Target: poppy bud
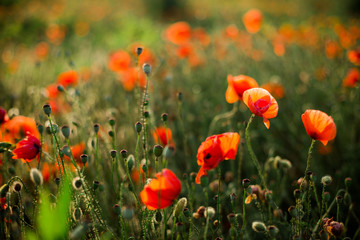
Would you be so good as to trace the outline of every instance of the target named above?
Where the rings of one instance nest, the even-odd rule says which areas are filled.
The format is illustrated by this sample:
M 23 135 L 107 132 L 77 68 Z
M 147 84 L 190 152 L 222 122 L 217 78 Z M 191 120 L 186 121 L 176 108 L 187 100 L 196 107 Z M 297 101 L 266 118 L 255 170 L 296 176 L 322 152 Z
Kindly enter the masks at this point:
M 163 151 L 163 147 L 160 145 L 155 145 L 153 149 L 153 152 L 156 157 L 160 157 L 162 155 Z
M 145 111 L 143 114 L 143 115 L 145 118 L 149 118 L 150 116 L 150 115 L 149 111 Z
M 271 237 L 275 238 L 275 236 L 279 233 L 279 229 L 274 225 L 270 225 L 269 227 L 268 225 L 268 231 Z
M 317 181 L 317 177 L 315 173 L 313 173 L 310 175 L 310 179 L 312 182 L 316 182 Z
M 235 214 L 233 213 L 231 213 L 227 215 L 227 218 L 232 225 L 235 224 Z
M 203 188 L 207 187 L 209 183 L 209 179 L 208 176 L 204 175 L 203 176 L 202 175 L 200 179 L 201 185 Z
M 98 133 L 100 126 L 98 123 L 95 123 L 93 126 L 95 134 L 96 133 Z
M 70 130 L 69 126 L 65 125 L 61 127 L 61 131 L 63 135 L 66 139 L 69 138 L 70 134 Z
M 116 119 L 113 118 L 109 119 L 109 122 L 110 126 L 114 126 L 115 124 L 115 120 Z
M 192 216 L 191 215 L 190 212 L 188 208 L 185 208 L 183 211 L 184 216 L 188 218 Z
M 164 122 L 166 122 L 168 118 L 168 114 L 167 113 L 163 113 L 161 116 L 161 120 Z
M 36 168 L 32 168 L 30 171 L 30 177 L 31 181 L 37 185 L 38 186 L 42 185 L 43 183 L 43 176 L 41 172 Z
M 329 202 L 330 200 L 330 193 L 328 192 L 324 192 L 324 198 L 325 202 Z
M 298 199 L 299 197 L 300 199 L 301 193 L 300 189 L 295 189 L 293 193 L 295 198 Z
M 155 219 L 159 224 L 162 220 L 162 215 L 160 211 L 156 211 L 155 218 Z
M 67 157 L 71 157 L 71 152 L 70 148 L 66 145 L 64 145 L 62 149 L 61 148 L 62 153 L 66 155 Z
M 73 218 L 75 221 L 79 221 L 81 218 L 83 214 L 82 215 L 82 210 L 80 208 L 76 208 L 73 213 Z
M 136 51 L 137 56 L 140 56 L 143 51 L 143 48 L 142 47 L 138 47 L 137 46 Z
M 22 189 L 22 183 L 18 181 L 17 181 L 13 183 L 13 189 L 14 191 L 19 193 Z
M 215 215 L 215 209 L 212 207 L 208 207 L 205 209 L 204 216 L 205 218 L 209 217 L 210 219 L 214 217 Z
M 82 154 L 80 157 L 80 159 L 84 166 L 86 164 L 88 160 L 88 156 L 86 154 Z
M 347 188 L 350 187 L 352 180 L 350 177 L 346 177 L 348 178 L 345 178 L 345 185 Z
M 339 195 L 337 197 L 336 195 L 336 200 L 337 204 L 342 204 L 343 202 L 343 197 Z
M 81 181 L 80 177 L 75 177 L 72 182 L 72 184 L 74 188 L 74 189 L 79 190 L 82 186 L 82 179 Z
M 204 215 L 204 213 L 206 209 L 204 206 L 200 206 L 197 210 L 196 213 L 199 214 L 200 217 L 203 217 Z
M 94 191 L 99 187 L 100 183 L 99 181 L 95 180 L 93 182 L 93 189 Z
M 120 151 L 120 155 L 121 154 L 123 158 L 127 158 L 127 152 L 128 154 L 127 150 L 124 149 Z
M 121 209 L 119 204 L 115 204 L 113 207 L 114 212 L 116 215 L 120 215 L 121 213 Z
M 178 218 L 185 208 L 187 204 L 187 200 L 184 196 L 183 198 L 179 199 L 175 207 L 174 212 L 175 213 L 173 213 L 176 218 Z
M 147 170 L 147 166 L 148 165 L 144 164 L 142 166 L 143 173 L 144 171 L 146 174 Z
M 59 186 L 61 179 L 58 177 L 57 176 L 54 180 L 55 184 L 58 186 Z
M 178 222 L 177 221 L 176 226 L 178 232 L 182 232 L 184 228 L 183 227 L 183 223 L 182 222 Z
M 243 179 L 242 182 L 242 184 L 244 188 L 248 188 L 250 184 L 250 180 L 248 179 Z
M 266 230 L 266 225 L 262 222 L 256 221 L 252 223 L 252 228 L 255 232 L 262 233 L 266 231 L 267 229 Z
M 37 124 L 37 128 L 40 134 L 43 134 L 44 126 L 41 124 Z
M 116 157 L 117 151 L 115 150 L 111 150 L 110 153 L 111 156 L 114 160 Z
M 135 160 L 133 155 L 130 155 L 127 159 L 127 166 L 130 173 L 134 165 Z
M 183 98 L 183 96 L 182 92 L 178 92 L 177 95 L 178 101 L 182 102 Z
M 163 154 L 165 158 L 169 158 L 173 156 L 175 151 L 175 149 L 173 145 L 166 145 L 164 149 Z
M 147 75 L 148 77 L 151 72 L 151 66 L 149 64 L 145 63 L 144 65 L 143 63 L 143 70 L 146 75 Z
M 51 106 L 49 104 L 45 104 L 44 106 L 43 104 L 43 110 L 46 115 L 50 116 L 51 112 Z
M 142 123 L 138 121 L 135 125 L 135 129 L 137 133 L 140 133 L 142 130 Z
M 5 197 L 9 189 L 9 185 L 7 184 L 5 184 L 1 186 L 0 191 L 0 197 L 3 198 Z
M 321 180 L 321 183 L 326 186 L 330 185 L 332 181 L 332 177 L 328 175 L 324 176 L 323 176 Z
M 57 85 L 57 90 L 60 92 L 64 92 L 65 90 L 63 86 L 61 85 Z
M 109 136 L 113 138 L 115 136 L 114 131 L 110 130 L 109 129 L 108 134 Z
M 296 218 L 298 216 L 298 212 L 296 208 L 294 207 L 296 206 L 290 206 L 288 209 L 288 211 L 293 218 Z
M 51 128 L 51 125 L 49 129 L 50 131 L 50 133 L 56 134 L 57 133 L 59 128 L 58 129 L 58 125 L 53 123 Z

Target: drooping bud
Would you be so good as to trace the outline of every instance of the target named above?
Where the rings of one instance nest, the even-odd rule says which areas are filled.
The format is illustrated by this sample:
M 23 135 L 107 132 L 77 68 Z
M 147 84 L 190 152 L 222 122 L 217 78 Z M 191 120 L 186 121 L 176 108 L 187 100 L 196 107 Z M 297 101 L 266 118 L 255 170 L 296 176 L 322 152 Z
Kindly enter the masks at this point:
M 143 164 L 142 167 L 143 172 L 146 173 L 147 171 L 147 165 L 145 164 Z
M 44 113 L 48 116 L 50 116 L 51 112 L 51 106 L 49 104 L 45 104 L 44 106 L 43 104 L 43 109 Z
M 234 225 L 236 221 L 235 222 L 236 217 L 234 213 L 231 213 L 227 215 L 227 218 L 232 225 Z
M 190 174 L 190 178 L 191 182 L 195 182 L 195 181 L 197 174 L 198 173 L 192 172 Z
M 237 197 L 235 193 L 231 193 L 230 195 L 230 199 L 231 201 L 235 201 Z
M 262 233 L 266 232 L 267 229 L 265 224 L 262 222 L 256 221 L 252 223 L 252 228 L 255 232 Z
M 61 127 L 61 131 L 63 135 L 66 139 L 69 138 L 70 134 L 70 130 L 69 126 L 65 125 Z
M 186 207 L 183 211 L 184 216 L 188 218 L 191 217 L 191 214 L 189 209 L 187 208 Z
M 150 116 L 150 112 L 149 111 L 145 111 L 143 114 L 143 115 L 145 118 L 149 118 Z
M 43 176 L 41 172 L 36 168 L 32 168 L 30 171 L 30 178 L 32 182 L 38 186 L 41 186 L 43 183 Z
M 54 180 L 55 183 L 58 187 L 59 185 L 61 181 L 62 180 L 58 177 L 57 176 Z

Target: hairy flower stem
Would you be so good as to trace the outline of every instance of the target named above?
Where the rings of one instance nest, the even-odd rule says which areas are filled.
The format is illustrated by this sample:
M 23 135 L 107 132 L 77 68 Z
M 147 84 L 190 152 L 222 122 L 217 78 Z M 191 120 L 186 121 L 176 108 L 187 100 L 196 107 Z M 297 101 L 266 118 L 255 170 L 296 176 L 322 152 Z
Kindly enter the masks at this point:
M 99 159 L 98 155 L 99 143 L 98 135 L 96 132 L 96 140 L 95 153 L 95 157 L 96 173 L 96 179 L 99 179 Z
M 249 131 L 249 127 L 255 116 L 255 114 L 252 114 L 248 122 L 245 132 L 246 141 L 249 152 L 252 160 L 254 164 L 255 165 L 261 180 L 262 184 L 265 189 L 267 189 L 267 184 L 266 186 L 265 178 L 261 169 L 261 167 L 257 158 L 252 148 L 250 138 Z
M 141 165 L 140 154 L 139 149 L 141 136 L 139 132 L 137 135 L 137 139 L 136 143 L 135 152 L 136 156 L 135 161 L 136 167 L 138 168 L 140 183 L 141 188 L 143 187 L 143 183 L 141 173 Z
M 243 239 L 243 237 L 246 227 L 246 217 L 245 219 L 246 215 L 245 206 L 246 194 L 246 190 L 244 187 L 243 194 L 242 210 L 242 223 L 241 230 L 240 239 Z
M 143 140 L 144 158 L 145 156 L 146 163 L 148 166 L 148 152 L 147 148 L 148 142 L 148 122 L 146 117 L 145 116 L 146 105 L 147 107 L 149 103 L 148 94 L 148 83 L 150 79 L 146 74 L 146 85 L 144 90 L 142 102 L 141 107 L 141 112 L 143 116 L 144 129 Z
M 43 148 L 42 150 L 43 142 L 43 135 L 41 132 L 40 140 L 40 144 L 39 155 L 39 159 L 38 163 L 37 168 L 40 169 L 40 164 L 42 156 Z
M 208 206 L 208 193 L 207 188 L 204 188 L 203 190 L 205 195 L 206 205 L 205 203 L 206 209 L 206 223 L 204 233 L 204 240 L 208 239 L 207 238 L 208 229 L 209 225 L 209 221 Z
M 49 119 L 51 133 L 56 144 L 56 147 L 58 151 L 56 151 L 55 152 L 55 157 L 58 162 L 58 165 L 60 166 L 57 156 L 57 152 L 59 152 L 60 153 L 61 149 L 60 150 L 60 145 L 56 136 L 50 115 L 48 115 L 48 121 Z M 63 160 L 62 154 L 60 154 L 58 155 L 60 155 L 61 163 L 61 164 L 63 168 L 64 175 L 66 175 L 66 172 Z M 61 171 L 59 167 L 60 174 L 61 174 Z M 55 145 L 54 148 L 55 150 Z
M 219 224 L 221 223 L 221 219 L 220 208 L 221 207 L 220 204 L 220 195 L 221 179 L 221 169 L 222 168 L 218 167 L 218 179 L 219 177 L 218 184 L 218 192 L 217 196 L 218 194 L 217 201 L 217 208 L 218 218 Z

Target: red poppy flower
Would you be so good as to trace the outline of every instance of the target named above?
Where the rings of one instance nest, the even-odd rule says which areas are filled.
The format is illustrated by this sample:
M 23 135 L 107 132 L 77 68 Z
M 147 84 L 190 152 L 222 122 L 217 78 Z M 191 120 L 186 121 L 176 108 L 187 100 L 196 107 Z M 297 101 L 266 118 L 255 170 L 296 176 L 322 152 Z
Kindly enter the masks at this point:
M 194 39 L 197 39 L 200 43 L 201 45 L 205 47 L 209 45 L 211 41 L 210 36 L 209 36 L 204 28 L 197 28 L 193 30 L 192 34 Z
M 22 140 L 16 144 L 16 148 L 11 152 L 14 154 L 13 159 L 21 159 L 25 162 L 30 162 L 36 157 L 39 152 L 41 145 L 40 141 L 34 135 L 28 134 L 25 139 Z
M 123 71 L 129 68 L 130 67 L 131 59 L 130 55 L 126 52 L 121 50 L 112 54 L 110 57 L 108 65 L 109 69 L 113 71 Z
M 303 113 L 301 117 L 306 130 L 309 136 L 313 139 L 318 140 L 324 144 L 322 145 L 327 145 L 328 141 L 329 141 L 335 138 L 336 134 L 336 126 L 334 122 L 332 117 L 321 111 L 317 110 L 306 110 L 304 114 Z
M 77 85 L 78 81 L 78 75 L 75 70 L 70 70 L 65 72 L 64 72 L 58 75 L 57 82 L 66 88 L 67 87 L 71 85 Z
M 8 121 L 9 119 L 8 115 L 7 114 L 6 110 L 0 107 L 0 125 Z
M 48 98 L 56 98 L 60 93 L 57 88 L 59 84 L 50 84 L 52 85 L 48 85 L 46 88 L 46 93 Z
M 196 183 L 200 185 L 200 177 L 207 174 L 207 170 L 212 170 L 210 169 L 216 168 L 221 161 L 231 159 L 235 159 L 237 152 L 238 146 L 240 139 L 240 134 L 233 132 L 229 132 L 218 135 L 214 135 L 207 138 L 200 146 L 198 150 L 197 157 L 197 164 L 201 167 L 198 174 L 196 178 Z
M 41 42 L 37 44 L 35 51 L 36 56 L 37 60 L 44 60 L 47 56 L 49 52 L 49 47 L 48 43 L 44 42 Z
M 146 77 L 143 71 L 138 71 L 138 69 L 134 67 L 135 68 L 129 68 L 119 74 L 119 79 L 121 82 L 123 86 L 126 91 L 132 91 L 137 84 L 141 87 L 144 88 L 145 88 L 146 84 Z
M 192 45 L 190 44 L 186 44 L 179 46 L 176 53 L 179 58 L 183 59 L 188 57 L 194 53 L 194 50 Z
M 249 90 L 247 89 L 258 87 L 258 85 L 256 81 L 252 78 L 248 76 L 244 75 L 240 75 L 236 76 L 228 75 L 227 78 L 228 83 L 228 87 L 226 93 L 226 101 L 229 103 L 233 103 L 237 101 L 242 100 L 244 91 Z
M 171 42 L 175 44 L 181 45 L 188 42 L 190 40 L 191 34 L 191 28 L 188 23 L 184 22 L 178 22 L 173 24 L 168 27 L 165 33 L 165 37 Z
M 349 61 L 353 63 L 355 65 L 360 66 L 360 48 L 356 50 L 352 50 L 348 52 L 348 57 Z
M 154 139 L 156 143 L 161 144 L 164 146 L 166 146 L 168 143 L 167 138 L 169 141 L 169 143 L 172 143 L 172 133 L 171 129 L 168 128 L 167 127 L 165 132 L 165 127 L 161 126 L 156 128 L 154 132 L 153 130 L 152 133 Z
M 23 116 L 15 116 L 10 120 L 2 124 L 2 129 L 3 135 L 1 141 L 4 141 L 14 143 L 19 139 L 25 137 L 27 132 L 32 135 L 33 135 L 37 138 L 41 137 L 40 136 L 36 126 L 36 122 L 31 118 Z
M 270 124 L 269 119 L 276 117 L 278 112 L 278 106 L 277 102 L 273 96 L 266 90 L 262 88 L 253 88 L 244 92 L 243 96 L 243 100 L 244 102 L 249 108 L 252 113 L 263 118 L 263 121 L 267 129 L 268 127 L 269 130 Z
M 156 173 L 156 179 L 152 179 L 150 183 L 144 186 L 144 189 L 140 193 L 140 197 L 142 201 L 146 206 L 150 210 L 162 209 L 167 207 L 171 205 L 181 192 L 181 182 L 171 170 L 167 169 L 163 169 L 162 172 Z
M 325 51 L 327 58 L 331 59 L 335 59 L 333 58 L 340 56 L 342 50 L 339 44 L 335 41 L 327 41 L 325 47 Z
M 249 10 L 243 17 L 243 22 L 247 31 L 253 34 L 259 31 L 261 27 L 261 25 L 263 18 L 262 13 L 257 9 L 251 9 L 253 10 Z
M 348 87 L 352 88 L 356 87 L 357 83 L 358 81 L 359 83 L 359 73 L 358 69 L 354 68 L 350 69 L 343 81 L 343 85 L 344 87 Z
M 84 152 L 85 148 L 85 144 L 86 143 L 82 142 L 78 144 L 70 147 L 70 149 L 72 153 L 75 160 L 80 163 L 81 161 L 80 157 Z M 70 158 L 66 156 L 64 156 L 64 159 L 70 160 Z

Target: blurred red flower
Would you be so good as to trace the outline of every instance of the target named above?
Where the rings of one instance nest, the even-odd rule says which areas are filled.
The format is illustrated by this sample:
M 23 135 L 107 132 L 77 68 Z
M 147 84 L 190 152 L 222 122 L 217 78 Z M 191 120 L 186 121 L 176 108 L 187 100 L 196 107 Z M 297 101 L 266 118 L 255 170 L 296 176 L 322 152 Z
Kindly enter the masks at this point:
M 248 76 L 244 75 L 233 76 L 229 74 L 227 77 L 228 85 L 228 87 L 226 93 L 226 101 L 229 103 L 233 103 L 235 102 L 243 99 L 243 95 L 244 91 L 249 90 L 247 89 L 258 87 L 258 83 L 252 78 Z
M 191 36 L 191 28 L 188 23 L 184 22 L 176 22 L 168 27 L 165 32 L 165 36 L 167 40 L 175 44 L 181 45 L 188 42 L 190 40 Z
M 253 34 L 259 31 L 260 30 L 263 18 L 262 13 L 257 9 L 252 9 L 245 13 L 245 14 L 242 19 L 246 29 L 248 32 Z
M 263 121 L 267 129 L 268 127 L 269 130 L 270 124 L 269 119 L 276 117 L 278 112 L 278 106 L 277 102 L 273 96 L 266 90 L 262 88 L 253 88 L 248 90 L 243 93 L 243 100 L 244 102 L 249 108 L 252 113 L 263 118 Z
M 6 122 L 1 125 L 2 137 L 0 133 L 0 141 L 4 141 L 14 143 L 18 140 L 25 137 L 28 134 L 34 135 L 37 138 L 41 137 L 40 136 L 36 126 L 36 122 L 31 118 L 23 116 L 15 116 L 10 120 Z
M 217 167 L 221 161 L 231 159 L 235 159 L 237 152 L 238 146 L 240 139 L 240 134 L 233 132 L 228 132 L 222 134 L 210 136 L 203 142 L 198 149 L 197 158 L 197 164 L 201 167 L 196 177 L 196 183 L 200 185 L 200 179 L 202 175 L 207 175 L 207 171 Z
M 318 140 L 323 143 L 324 147 L 328 142 L 329 141 L 335 138 L 336 134 L 336 126 L 334 122 L 332 117 L 321 111 L 317 110 L 306 110 L 305 112 L 301 117 L 305 128 L 309 136 L 313 139 Z
M 57 80 L 58 83 L 62 85 L 62 86 L 66 88 L 67 87 L 71 85 L 73 86 L 77 85 L 78 81 L 78 75 L 75 70 L 70 70 L 59 74 Z
M 263 88 L 269 92 L 269 93 L 275 97 L 275 98 L 280 99 L 284 97 L 285 93 L 284 87 L 280 83 L 276 82 L 269 82 L 265 84 L 260 87 Z
M 153 130 L 152 133 L 154 139 L 156 143 L 161 144 L 164 146 L 166 146 L 168 143 L 171 144 L 173 143 L 172 137 L 172 133 L 171 129 L 168 128 L 167 127 L 165 132 L 165 127 L 161 126 L 156 128 L 154 132 Z M 167 141 L 168 139 L 169 141 L 169 142 Z
M 146 77 L 143 71 L 139 71 L 137 68 L 133 67 L 134 68 L 129 68 L 126 70 L 125 70 L 119 74 L 119 79 L 121 82 L 123 86 L 126 91 L 132 91 L 137 84 L 141 87 L 144 88 L 145 88 L 146 84 Z
M 156 173 L 156 179 L 152 179 L 150 183 L 144 186 L 144 189 L 140 193 L 140 197 L 142 201 L 146 206 L 150 210 L 162 209 L 167 207 L 171 205 L 181 192 L 181 182 L 171 170 L 167 169 L 163 169 L 162 172 Z
M 356 86 L 359 81 L 359 70 L 355 68 L 353 68 L 348 71 L 348 72 L 342 83 L 344 87 L 347 87 L 352 88 L 356 87 Z
M 360 48 L 356 50 L 350 50 L 348 53 L 348 58 L 350 62 L 357 66 L 360 66 Z
M 33 135 L 29 134 L 24 139 L 20 141 L 16 144 L 16 148 L 12 151 L 13 155 L 12 159 L 20 159 L 25 162 L 30 162 L 38 155 L 41 145 L 40 141 Z
M 110 57 L 108 64 L 109 69 L 113 71 L 123 71 L 129 68 L 130 67 L 131 59 L 130 55 L 126 52 L 122 50 L 121 50 L 112 54 Z

